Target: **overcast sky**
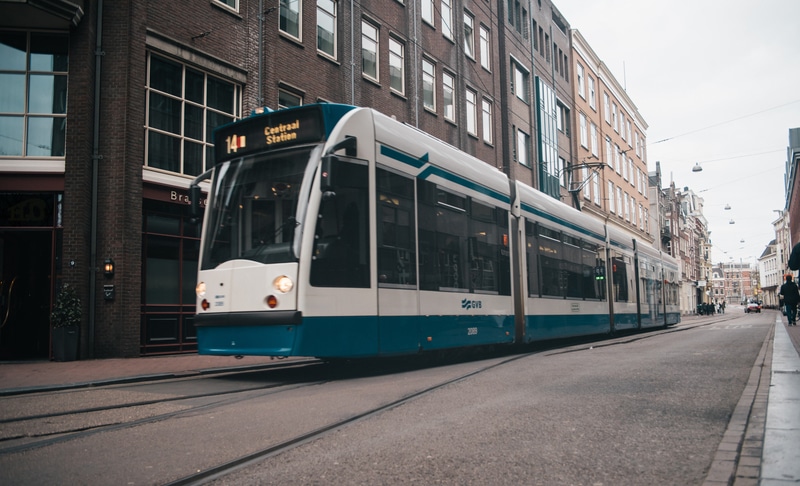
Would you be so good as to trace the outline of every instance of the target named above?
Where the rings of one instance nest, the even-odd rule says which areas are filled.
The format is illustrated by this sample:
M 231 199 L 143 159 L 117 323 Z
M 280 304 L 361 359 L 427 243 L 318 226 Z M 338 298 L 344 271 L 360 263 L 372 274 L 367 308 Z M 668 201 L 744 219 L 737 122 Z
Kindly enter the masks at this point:
M 775 235 L 772 223 L 785 206 L 784 180 L 789 128 L 800 128 L 800 0 L 674 0 L 666 3 L 653 0 L 553 0 L 572 28 L 578 29 L 601 60 L 607 65 L 639 110 L 646 123 L 648 168 L 651 172 L 659 160 L 666 186 L 673 179 L 679 188 L 688 187 L 703 198 L 713 246 L 713 262 L 755 262 Z M 692 172 L 692 167 L 699 162 L 704 171 Z

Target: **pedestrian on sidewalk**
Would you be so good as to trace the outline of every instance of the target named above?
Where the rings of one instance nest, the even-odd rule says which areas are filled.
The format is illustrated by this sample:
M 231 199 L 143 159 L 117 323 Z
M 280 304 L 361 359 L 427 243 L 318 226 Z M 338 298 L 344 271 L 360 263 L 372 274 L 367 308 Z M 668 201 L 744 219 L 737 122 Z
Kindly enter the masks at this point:
M 797 285 L 793 280 L 792 275 L 785 275 L 786 282 L 781 286 L 779 294 L 782 296 L 785 308 L 785 312 L 789 326 L 796 325 L 796 320 L 797 306 L 800 301 L 800 292 Z

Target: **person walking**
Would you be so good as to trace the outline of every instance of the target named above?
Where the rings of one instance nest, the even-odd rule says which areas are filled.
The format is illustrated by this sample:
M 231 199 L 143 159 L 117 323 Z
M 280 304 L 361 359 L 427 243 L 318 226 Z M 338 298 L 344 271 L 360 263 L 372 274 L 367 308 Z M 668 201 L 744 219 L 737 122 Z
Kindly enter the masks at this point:
M 781 287 L 779 293 L 782 296 L 788 322 L 789 326 L 796 325 L 796 320 L 797 306 L 800 301 L 800 292 L 797 285 L 793 280 L 792 275 L 785 275 L 786 282 Z

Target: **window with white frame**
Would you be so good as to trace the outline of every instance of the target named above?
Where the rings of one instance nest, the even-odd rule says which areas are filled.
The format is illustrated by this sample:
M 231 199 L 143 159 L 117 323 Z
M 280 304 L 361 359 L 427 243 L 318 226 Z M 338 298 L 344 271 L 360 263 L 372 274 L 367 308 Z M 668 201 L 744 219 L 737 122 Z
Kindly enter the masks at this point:
M 445 37 L 453 41 L 453 32 L 452 28 L 453 24 L 453 19 L 452 0 L 441 0 L 441 13 L 442 32 Z
M 464 15 L 464 43 L 465 55 L 473 59 L 475 50 L 474 45 L 474 19 L 469 13 L 465 12 Z
M 336 58 L 337 39 L 336 32 L 336 11 L 337 3 L 333 0 L 317 0 L 317 47 L 318 51 L 332 58 Z
M 443 97 L 443 102 L 444 118 L 452 122 L 456 122 L 455 101 L 455 79 L 453 75 L 447 71 L 443 71 L 442 75 Z
M 632 202 L 630 197 L 628 193 L 626 192 L 624 196 L 625 206 L 625 217 L 626 221 L 630 221 L 630 217 L 631 207 Z
M 616 212 L 614 195 L 614 185 L 612 181 L 608 181 L 608 198 L 609 210 L 612 214 Z
M 490 71 L 491 54 L 490 45 L 490 32 L 488 28 L 481 23 L 479 31 L 480 43 L 480 62 L 482 67 L 488 71 Z
M 214 0 L 215 2 L 223 5 L 229 8 L 234 11 L 238 12 L 239 6 L 239 0 Z
M 618 210 L 617 213 L 620 218 L 623 218 L 624 216 L 622 197 L 622 190 L 620 187 L 616 187 L 616 192 L 617 206 Z
M 610 137 L 606 137 L 605 142 L 605 159 L 607 160 L 607 164 L 611 167 L 612 171 L 613 169 L 612 146 Z
M 619 126 L 617 114 L 617 104 L 612 102 L 612 124 L 615 130 L 615 131 L 619 132 Z
M 586 99 L 584 81 L 584 69 L 582 65 L 578 62 L 576 73 L 577 79 L 578 93 L 581 98 Z
M 425 109 L 436 112 L 435 101 L 435 65 L 429 60 L 423 57 L 422 64 L 422 74 L 423 105 Z
M 595 80 L 592 76 L 588 76 L 587 79 L 588 83 L 589 99 L 589 103 L 591 108 L 596 110 L 596 101 L 595 84 Z
M 493 128 L 492 105 L 491 101 L 483 97 L 482 102 L 482 119 L 483 139 L 487 144 L 491 144 L 493 141 Z
M 422 20 L 426 22 L 431 25 L 435 24 L 434 23 L 434 0 L 421 0 L 421 14 Z
M 404 45 L 395 38 L 390 37 L 389 42 L 389 68 L 390 88 L 396 92 L 404 95 Z
M 147 82 L 145 88 L 147 112 L 146 125 L 145 166 L 193 176 L 200 174 L 211 166 L 213 154 L 213 129 L 240 118 L 241 87 L 181 63 L 149 53 L 148 58 Z
M 591 194 L 591 186 L 588 181 L 589 173 L 588 168 L 584 166 L 581 169 L 581 180 L 583 184 L 583 197 L 588 200 L 590 200 Z
M 599 148 L 598 139 L 598 132 L 597 127 L 592 121 L 590 125 L 591 145 L 591 152 L 594 156 L 598 156 L 598 146 Z
M 624 156 L 621 157 L 621 153 L 620 148 L 616 143 L 614 146 L 614 151 L 615 169 L 618 175 L 622 173 L 622 166 L 624 162 Z
M 632 147 L 631 138 L 632 127 L 631 122 L 629 118 L 626 124 L 627 130 L 627 136 L 626 140 L 628 141 L 629 148 L 631 145 Z
M 379 82 L 378 69 L 378 49 L 379 45 L 378 34 L 378 28 L 374 25 L 366 21 L 362 21 L 362 75 Z
M 0 155 L 24 157 L 66 157 L 67 91 L 69 63 L 69 35 L 39 32 L 2 31 L 0 35 L 0 101 Z
M 301 106 L 303 103 L 303 97 L 293 92 L 283 88 L 280 88 L 278 94 L 278 106 L 280 109 L 298 106 Z
M 620 114 L 619 116 L 621 129 L 620 134 L 622 139 L 625 140 L 626 138 L 626 134 L 625 130 L 626 120 L 625 114 L 620 109 Z
M 465 97 L 467 125 L 467 132 L 471 135 L 477 136 L 477 93 L 470 89 L 465 89 Z
M 512 60 L 513 79 L 512 77 L 512 92 L 521 100 L 527 103 L 530 99 L 529 76 L 529 71 L 517 62 Z
M 530 166 L 530 148 L 530 136 L 526 133 L 519 129 L 517 129 L 516 134 L 516 141 L 517 161 L 522 164 L 526 166 Z
M 600 180 L 599 175 L 596 171 L 592 173 L 593 197 L 593 202 L 598 206 L 601 204 L 600 199 Z
M 606 122 L 610 124 L 610 100 L 609 96 L 607 92 L 603 92 L 604 104 L 604 118 Z
M 585 114 L 580 113 L 579 117 L 580 127 L 580 140 L 581 146 L 588 148 L 588 144 L 587 121 Z
M 280 0 L 279 28 L 281 32 L 298 39 L 301 39 L 301 25 L 302 19 L 301 15 L 302 11 L 302 0 Z

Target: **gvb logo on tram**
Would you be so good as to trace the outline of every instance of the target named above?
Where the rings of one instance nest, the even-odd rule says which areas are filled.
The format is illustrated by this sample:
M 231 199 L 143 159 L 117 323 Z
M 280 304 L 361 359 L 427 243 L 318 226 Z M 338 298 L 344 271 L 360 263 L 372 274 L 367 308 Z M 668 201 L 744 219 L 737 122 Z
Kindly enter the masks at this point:
M 461 304 L 462 309 L 468 310 L 471 309 L 480 309 L 482 306 L 482 301 L 471 300 L 464 298 L 466 299 L 462 299 Z

